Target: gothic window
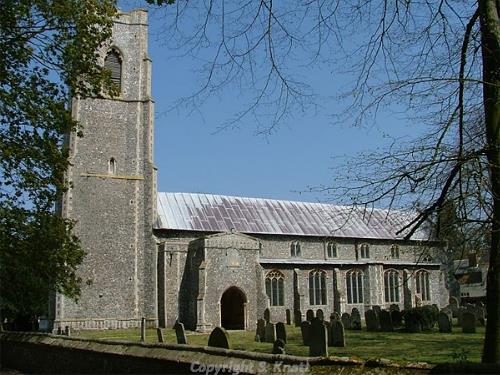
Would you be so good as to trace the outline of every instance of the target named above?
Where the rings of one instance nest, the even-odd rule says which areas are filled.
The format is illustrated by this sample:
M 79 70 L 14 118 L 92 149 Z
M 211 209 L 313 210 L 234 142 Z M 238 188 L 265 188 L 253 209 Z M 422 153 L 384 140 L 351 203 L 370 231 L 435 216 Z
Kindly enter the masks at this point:
M 399 302 L 399 273 L 394 270 L 389 270 L 384 273 L 384 280 L 385 298 L 385 302 L 396 303 L 394 302 Z
M 321 270 L 314 270 L 309 273 L 309 289 L 310 305 L 326 305 L 327 301 L 326 294 L 327 296 L 326 287 L 326 272 Z
M 121 90 L 121 86 L 122 64 L 122 60 L 120 55 L 118 51 L 113 49 L 107 53 L 104 63 L 104 68 L 110 71 L 111 75 L 111 79 L 112 83 L 116 86 L 118 90 Z
M 301 255 L 301 250 L 300 243 L 296 241 L 295 241 L 290 244 L 291 253 L 291 257 L 300 257 Z
M 395 259 L 399 259 L 399 246 L 397 245 L 392 245 L 391 248 L 391 258 Z
M 276 270 L 272 270 L 267 274 L 265 279 L 266 293 L 269 298 L 271 306 L 284 306 L 284 275 L 280 271 Z
M 360 245 L 360 254 L 361 258 L 368 258 L 370 257 L 369 252 L 369 245 L 365 243 Z
M 426 270 L 421 270 L 416 273 L 416 294 L 420 294 L 422 302 L 423 301 L 430 301 L 430 289 L 429 276 L 429 272 L 425 271 Z
M 336 258 L 337 256 L 337 251 L 336 244 L 333 242 L 328 242 L 327 245 L 327 257 L 330 258 Z
M 363 272 L 359 270 L 352 270 L 347 272 L 346 276 L 346 280 L 347 298 L 349 304 L 363 303 Z
M 110 158 L 109 162 L 108 163 L 108 173 L 111 174 L 115 174 L 116 172 L 116 162 L 114 158 Z

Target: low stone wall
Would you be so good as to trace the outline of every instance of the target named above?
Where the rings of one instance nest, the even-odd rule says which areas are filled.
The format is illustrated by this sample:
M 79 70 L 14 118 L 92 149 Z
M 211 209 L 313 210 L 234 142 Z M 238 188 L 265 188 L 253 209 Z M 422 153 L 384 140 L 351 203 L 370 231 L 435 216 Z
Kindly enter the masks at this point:
M 150 344 L 76 338 L 36 333 L 2 332 L 0 336 L 0 363 L 3 368 L 15 369 L 25 373 L 142 373 L 181 373 L 220 374 L 237 373 L 241 374 L 294 373 L 333 373 L 352 374 L 356 373 L 413 374 L 430 373 L 431 366 L 427 365 L 401 367 L 391 361 L 379 361 L 365 362 L 349 358 L 332 357 L 326 358 L 267 354 L 198 346 L 170 344 Z

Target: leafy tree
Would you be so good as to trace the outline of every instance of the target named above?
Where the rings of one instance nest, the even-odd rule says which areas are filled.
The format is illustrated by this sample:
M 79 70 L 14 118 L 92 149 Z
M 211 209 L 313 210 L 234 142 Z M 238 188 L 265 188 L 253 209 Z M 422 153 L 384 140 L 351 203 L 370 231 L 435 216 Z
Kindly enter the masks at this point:
M 115 6 L 115 0 L 0 0 L 0 166 L 0 310 L 5 317 L 24 316 L 44 313 L 47 309 L 49 291 L 58 291 L 74 298 L 78 298 L 80 281 L 75 272 L 84 255 L 78 240 L 71 232 L 74 223 L 61 217 L 55 208 L 60 196 L 68 186 L 65 175 L 68 164 L 68 153 L 64 146 L 65 136 L 76 129 L 77 123 L 72 117 L 68 104 L 71 95 L 98 96 L 103 84 L 109 84 L 110 76 L 100 67 L 97 51 L 110 36 Z
M 314 94 L 308 85 L 298 79 L 301 65 L 306 70 L 312 64 L 326 64 L 334 69 L 354 74 L 353 87 L 347 93 L 352 103 L 339 119 L 360 124 L 372 119 L 383 106 L 394 104 L 415 123 L 421 136 L 406 143 L 398 140 L 387 150 L 369 153 L 349 162 L 343 172 L 338 174 L 332 186 L 318 187 L 334 195 L 334 199 L 356 205 L 418 208 L 420 213 L 403 231 L 409 237 L 424 223 L 439 212 L 446 202 L 454 202 L 461 224 L 475 223 L 486 226 L 491 234 L 487 297 L 487 323 L 483 362 L 500 362 L 500 0 L 430 0 L 422 1 L 402 0 L 272 1 L 186 1 L 146 0 L 152 5 L 175 4 L 165 8 L 166 33 L 174 47 L 180 47 L 206 61 L 204 82 L 199 91 L 183 102 L 198 106 L 228 85 L 236 85 L 252 97 L 248 107 L 235 115 L 226 125 L 231 125 L 253 115 L 263 131 L 271 131 L 296 110 L 303 110 L 314 103 Z M 311 58 L 304 62 L 304 54 Z

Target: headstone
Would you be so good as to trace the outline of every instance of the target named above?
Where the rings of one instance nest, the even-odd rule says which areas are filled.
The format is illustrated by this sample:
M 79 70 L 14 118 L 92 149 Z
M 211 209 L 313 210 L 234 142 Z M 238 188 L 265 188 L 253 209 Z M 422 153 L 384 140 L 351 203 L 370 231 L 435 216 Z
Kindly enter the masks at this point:
M 62 327 L 59 326 L 57 329 L 57 335 L 62 335 L 62 331 L 63 333 L 62 328 Z
M 343 323 L 337 320 L 332 322 L 331 331 L 330 329 L 331 334 L 331 338 L 332 346 L 337 347 L 345 347 L 345 335 Z
M 322 309 L 318 309 L 316 312 L 316 317 L 322 321 L 324 320 L 324 313 Z
M 164 343 L 165 341 L 164 342 L 164 337 L 163 330 L 161 328 L 157 328 L 157 334 L 158 342 L 160 343 Z
M 459 302 L 458 298 L 451 296 L 449 299 L 449 305 L 451 309 L 453 318 L 458 318 L 458 310 L 460 305 Z
M 394 327 L 397 328 L 401 327 L 403 323 L 403 319 L 402 312 L 398 310 L 392 310 L 391 312 L 391 316 L 392 322 Z
M 290 309 L 286 309 L 286 323 L 287 325 L 291 325 L 291 313 Z
M 267 322 L 265 328 L 265 342 L 271 343 L 275 343 L 273 342 L 276 341 L 276 325 L 273 323 Z
M 146 320 L 143 316 L 141 319 L 141 335 L 140 340 L 141 342 L 145 342 L 146 338 Z
M 449 315 L 443 312 L 440 312 L 438 316 L 438 320 L 439 332 L 444 333 L 451 333 L 452 331 L 451 319 Z
M 302 315 L 300 310 L 294 310 L 294 323 L 296 327 L 300 327 L 301 325 L 302 319 Z
M 353 308 L 351 313 L 350 320 L 351 324 L 350 325 L 350 329 L 355 330 L 361 330 L 361 316 L 358 309 L 357 308 Z
M 341 317 L 339 313 L 338 312 L 334 312 L 330 314 L 330 321 L 339 320 L 341 319 Z
M 71 337 L 71 330 L 70 326 L 65 326 L 65 330 L 64 334 L 69 337 L 70 335 Z
M 349 314 L 347 313 L 343 313 L 341 317 L 341 320 L 343 325 L 345 329 L 351 329 L 351 318 Z
M 328 346 L 330 346 L 332 345 L 331 340 L 331 331 L 330 333 L 331 327 L 331 322 L 329 321 L 323 321 L 324 326 L 326 327 L 327 339 Z
M 264 311 L 264 319 L 266 322 L 270 322 L 271 320 L 271 313 L 269 308 L 266 308 Z
M 465 333 L 475 333 L 476 331 L 476 319 L 474 314 L 470 312 L 467 311 L 462 314 L 461 319 L 462 332 Z
M 261 342 L 261 338 L 257 333 L 254 338 L 254 341 L 257 342 Z
M 373 305 L 375 306 L 372 306 L 372 310 L 377 314 L 377 317 L 380 313 L 381 309 L 381 307 L 377 305 Z
M 378 317 L 374 310 L 370 309 L 366 311 L 365 312 L 365 322 L 367 330 L 368 331 L 378 331 L 380 328 Z
M 216 327 L 211 333 L 209 337 L 208 344 L 208 346 L 215 347 L 230 349 L 231 347 L 229 340 L 229 336 L 227 332 L 224 328 L 220 327 Z
M 309 356 L 328 356 L 328 338 L 325 326 L 321 320 L 317 318 L 312 318 L 311 325 L 309 341 Z
M 264 342 L 265 340 L 265 331 L 266 321 L 263 319 L 259 319 L 257 320 L 256 337 L 258 336 L 260 340 L 260 341 Z
M 285 324 L 281 322 L 278 322 L 276 325 L 276 336 L 277 340 L 281 340 L 280 339 L 285 343 L 287 342 L 287 338 L 286 333 Z
M 394 328 L 390 311 L 385 310 L 381 310 L 379 314 L 380 329 L 384 332 L 391 332 L 395 329 Z
M 310 322 L 311 322 L 314 317 L 314 313 L 313 310 L 310 309 L 306 311 L 306 320 Z
M 273 349 L 272 354 L 286 354 L 285 349 L 285 342 L 282 341 L 284 340 L 278 339 L 274 342 L 273 347 Z
M 177 322 L 174 324 L 174 328 L 176 335 L 178 345 L 179 344 L 187 344 L 187 340 L 183 323 Z
M 461 324 L 463 314 L 468 311 L 463 307 L 459 307 L 456 312 L 458 324 L 460 326 L 462 326 L 462 322 Z
M 398 304 L 391 304 L 389 308 L 390 311 L 400 311 L 400 308 Z
M 301 331 L 303 344 L 304 346 L 308 346 L 310 337 L 311 324 L 308 320 L 301 322 Z

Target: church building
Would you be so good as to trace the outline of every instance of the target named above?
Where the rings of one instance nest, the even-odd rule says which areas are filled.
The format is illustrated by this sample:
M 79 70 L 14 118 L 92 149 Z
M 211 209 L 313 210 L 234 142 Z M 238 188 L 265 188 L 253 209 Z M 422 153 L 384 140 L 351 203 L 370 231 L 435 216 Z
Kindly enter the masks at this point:
M 72 100 L 72 113 L 81 125 L 84 136 L 80 138 L 72 133 L 68 139 L 71 162 L 67 175 L 73 186 L 64 195 L 61 206 L 62 215 L 75 221 L 75 232 L 87 254 L 78 272 L 82 280 L 81 298 L 76 302 L 59 294 L 51 297 L 51 309 L 54 328 L 70 326 L 74 329 L 137 328 L 144 317 L 150 327 L 170 327 L 178 320 L 188 328 L 204 332 L 220 326 L 230 329 L 253 329 L 266 308 L 270 309 L 273 320 L 282 321 L 295 316 L 305 319 L 306 310 L 321 311 L 325 314 L 349 312 L 355 307 L 361 312 L 375 305 L 385 307 L 396 304 L 402 309 L 423 304 L 436 304 L 443 308 L 448 302 L 445 272 L 435 255 L 443 249 L 443 244 L 432 239 L 425 228 L 419 230 L 407 241 L 398 231 L 413 218 L 414 213 L 391 210 L 362 210 L 352 207 L 324 204 L 203 194 L 157 192 L 156 169 L 153 160 L 153 100 L 151 96 L 151 61 L 148 55 L 148 34 L 147 13 L 142 9 L 119 15 L 114 26 L 112 40 L 101 50 L 102 64 L 110 70 L 120 96 Z

